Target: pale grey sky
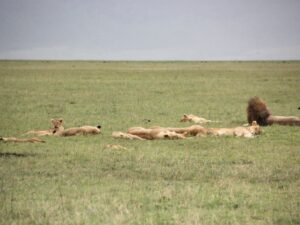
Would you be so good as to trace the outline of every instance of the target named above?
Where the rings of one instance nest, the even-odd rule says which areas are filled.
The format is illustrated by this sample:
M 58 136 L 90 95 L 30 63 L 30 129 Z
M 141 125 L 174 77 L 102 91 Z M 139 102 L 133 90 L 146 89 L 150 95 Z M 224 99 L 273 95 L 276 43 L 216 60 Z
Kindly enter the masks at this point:
M 0 0 L 0 59 L 52 59 L 137 60 L 258 60 L 262 59 L 275 60 L 300 59 L 300 0 L 83 0 Z

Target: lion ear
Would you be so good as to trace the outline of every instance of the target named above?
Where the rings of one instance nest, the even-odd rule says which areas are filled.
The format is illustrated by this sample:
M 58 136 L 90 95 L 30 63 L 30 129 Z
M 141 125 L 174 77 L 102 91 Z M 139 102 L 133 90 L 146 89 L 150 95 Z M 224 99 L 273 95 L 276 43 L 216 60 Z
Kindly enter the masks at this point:
M 59 120 L 60 123 L 63 123 L 63 119 L 61 117 Z
M 257 125 L 257 122 L 256 121 L 252 121 L 252 124 L 250 125 L 255 126 Z
M 186 118 L 187 118 L 187 114 L 184 114 L 183 117 Z

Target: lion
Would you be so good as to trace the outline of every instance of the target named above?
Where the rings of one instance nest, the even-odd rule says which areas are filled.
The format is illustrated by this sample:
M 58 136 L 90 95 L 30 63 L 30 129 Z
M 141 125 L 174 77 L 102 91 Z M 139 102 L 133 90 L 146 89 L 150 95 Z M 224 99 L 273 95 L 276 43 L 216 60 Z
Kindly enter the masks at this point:
M 208 135 L 217 136 L 234 136 L 241 137 L 252 138 L 262 133 L 262 131 L 259 125 L 258 125 L 256 121 L 253 121 L 251 125 L 252 126 L 244 127 L 226 128 L 208 128 L 207 133 Z
M 22 143 L 26 142 L 33 143 L 39 142 L 41 143 L 45 143 L 45 141 L 35 137 L 29 138 L 24 138 L 8 137 L 0 137 L 0 141 L 9 142 Z
M 207 120 L 207 119 L 200 117 L 197 116 L 192 114 L 184 114 L 180 120 L 180 122 L 193 122 L 199 124 L 201 124 L 213 122 L 219 122 L 217 121 Z
M 127 133 L 137 136 L 143 139 L 149 140 L 160 139 L 168 139 L 172 140 L 177 139 L 184 139 L 186 135 L 178 133 L 174 131 L 169 130 L 165 128 L 157 127 L 151 128 L 135 127 L 131 127 L 133 128 L 129 128 Z
M 175 132 L 179 134 L 183 134 L 185 136 L 197 136 L 205 135 L 207 133 L 207 129 L 200 125 L 191 125 L 193 126 L 179 128 L 175 127 L 165 127 L 167 128 L 161 127 L 161 129 L 165 129 L 170 131 Z
M 144 139 L 136 135 L 133 135 L 131 134 L 118 131 L 114 131 L 112 134 L 113 137 L 116 138 L 121 138 L 133 140 L 135 139 L 138 140 L 147 140 L 145 139 Z
M 247 114 L 247 119 L 249 124 L 256 120 L 259 125 L 264 126 L 275 124 L 284 125 L 295 125 L 300 126 L 300 117 L 292 116 L 273 116 L 267 107 L 265 102 L 258 97 L 253 97 L 248 101 Z
M 153 139 L 168 139 L 172 140 L 177 139 L 184 139 L 186 138 L 184 134 L 181 134 L 174 131 L 167 130 L 153 129 L 150 134 L 155 138 Z
M 200 125 L 191 125 L 193 126 L 179 128 L 175 127 L 164 127 L 156 126 L 149 128 L 152 130 L 157 130 L 155 131 L 162 130 L 160 131 L 166 130 L 172 132 L 176 132 L 174 133 L 180 134 L 186 137 L 187 136 L 191 136 L 204 135 L 207 133 L 207 129 Z M 141 132 L 143 132 L 146 133 L 150 130 L 142 127 L 133 127 L 128 129 L 128 133 Z
M 92 135 L 101 134 L 101 125 L 95 126 L 91 126 L 85 125 L 87 126 L 76 127 L 65 129 L 64 130 L 63 124 L 62 126 L 63 121 L 60 123 L 58 123 L 53 132 L 54 137 L 55 136 L 59 136 L 63 137 L 81 135 L 87 135 L 91 134 Z
M 26 132 L 26 134 L 30 134 L 40 136 L 46 136 L 53 135 L 54 130 L 58 128 L 58 127 L 62 125 L 63 121 L 63 119 L 61 118 L 57 119 L 51 119 L 51 122 L 53 126 L 54 127 L 47 130 L 33 130 Z

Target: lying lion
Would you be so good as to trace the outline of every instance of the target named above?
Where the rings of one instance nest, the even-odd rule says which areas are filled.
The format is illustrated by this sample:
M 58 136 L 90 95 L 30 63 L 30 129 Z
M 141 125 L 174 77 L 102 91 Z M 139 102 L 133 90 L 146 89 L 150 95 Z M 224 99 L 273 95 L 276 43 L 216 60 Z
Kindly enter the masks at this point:
M 165 129 L 171 131 L 181 134 L 183 134 L 185 136 L 196 136 L 202 134 L 204 134 L 203 135 L 207 133 L 207 129 L 199 125 L 192 125 L 192 126 L 180 128 L 170 127 L 165 127 L 167 128 L 161 127 L 161 129 Z
M 166 139 L 171 139 L 169 140 L 178 139 L 184 139 L 185 135 L 168 130 L 168 129 L 156 127 L 154 128 L 134 127 L 130 128 L 129 128 L 127 133 L 121 132 L 113 132 L 112 136 L 116 138 L 122 138 L 129 139 L 134 140 L 132 139 L 143 140 L 147 140 Z
M 207 133 L 207 129 L 199 125 L 192 125 L 192 126 L 180 128 L 172 127 L 162 127 L 158 126 L 152 127 L 147 129 L 142 127 L 135 127 L 129 128 L 127 133 L 131 134 L 132 135 L 138 135 L 143 138 L 146 139 L 183 139 L 187 137 L 185 136 L 196 136 L 202 134 L 204 134 L 203 135 Z M 165 135 L 164 137 L 162 136 Z
M 175 132 L 165 128 L 157 127 L 151 128 L 135 127 L 131 127 L 133 128 L 129 128 L 127 133 L 138 136 L 144 139 L 150 140 L 159 139 L 184 139 L 185 137 L 185 135 L 180 133 Z
M 218 136 L 234 136 L 241 137 L 252 138 L 256 135 L 260 134 L 262 132 L 260 126 L 255 122 L 257 121 L 253 121 L 250 127 L 244 127 L 226 128 L 208 128 L 206 133 L 207 135 Z
M 115 138 L 120 138 L 134 140 L 134 139 L 139 140 L 146 140 L 136 135 L 133 135 L 128 133 L 116 131 L 112 133 L 112 136 Z
M 32 137 L 34 138 L 24 138 L 8 137 L 0 137 L 0 141 L 9 142 L 23 143 L 26 142 L 33 143 L 38 142 L 45 143 L 45 141 L 38 138 Z
M 193 122 L 199 124 L 201 124 L 213 122 L 219 122 L 217 121 L 207 120 L 207 119 L 191 114 L 184 114 L 182 118 L 181 117 L 180 122 Z
M 54 127 L 47 130 L 32 130 L 27 132 L 26 134 L 30 134 L 34 135 L 41 136 L 53 135 L 54 130 L 58 128 L 58 127 L 62 125 L 63 121 L 63 119 L 59 118 L 61 119 L 51 119 L 51 122 L 53 126 Z
M 247 119 L 249 124 L 256 120 L 259 125 L 264 126 L 275 124 L 284 125 L 295 125 L 300 126 L 300 117 L 292 116 L 276 116 L 272 115 L 270 111 L 268 109 L 265 102 L 263 101 L 258 97 L 253 97 L 248 101 L 247 114 Z
M 93 135 L 100 134 L 101 132 L 101 127 L 100 125 L 96 126 L 86 126 L 76 127 L 65 129 L 64 128 L 62 124 L 63 124 L 63 120 L 59 123 L 56 124 L 58 125 L 54 128 L 53 135 L 58 136 L 66 137 L 69 136 L 83 135 L 87 135 L 91 134 Z

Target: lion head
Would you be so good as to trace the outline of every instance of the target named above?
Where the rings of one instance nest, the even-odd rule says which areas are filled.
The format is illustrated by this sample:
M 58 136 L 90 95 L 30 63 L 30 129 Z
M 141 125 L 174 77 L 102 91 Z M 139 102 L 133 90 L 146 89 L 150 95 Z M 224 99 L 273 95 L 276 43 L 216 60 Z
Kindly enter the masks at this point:
M 62 126 L 63 124 L 63 119 L 61 118 L 59 119 L 51 119 L 51 123 L 52 123 L 54 128 L 58 128 Z
M 256 121 L 259 125 L 263 126 L 270 125 L 267 119 L 271 114 L 269 110 L 267 108 L 266 103 L 262 101 L 259 97 L 253 97 L 248 101 L 247 114 L 248 123 L 251 124 L 252 124 L 253 121 Z
M 250 132 L 255 135 L 263 133 L 262 132 L 261 127 L 258 125 L 256 121 L 253 121 L 250 127 L 249 128 Z

